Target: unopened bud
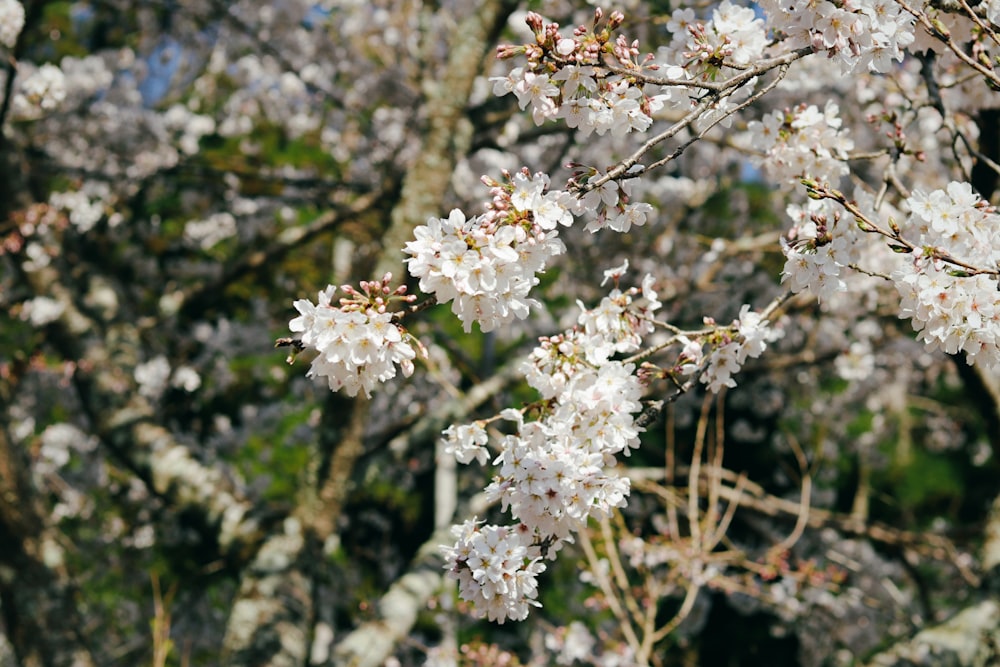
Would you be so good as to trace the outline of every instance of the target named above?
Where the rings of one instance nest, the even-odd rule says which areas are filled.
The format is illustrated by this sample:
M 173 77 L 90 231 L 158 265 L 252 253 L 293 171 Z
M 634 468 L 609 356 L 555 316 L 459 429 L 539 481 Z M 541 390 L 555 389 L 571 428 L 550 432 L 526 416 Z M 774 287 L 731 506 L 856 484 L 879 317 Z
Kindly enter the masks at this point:
M 525 22 L 536 36 L 536 39 L 542 36 L 544 29 L 544 21 L 542 17 L 535 12 L 529 12 L 525 18 Z
M 511 58 L 523 53 L 524 49 L 523 46 L 519 46 L 508 44 L 498 45 L 496 52 L 496 57 L 499 59 L 506 59 Z

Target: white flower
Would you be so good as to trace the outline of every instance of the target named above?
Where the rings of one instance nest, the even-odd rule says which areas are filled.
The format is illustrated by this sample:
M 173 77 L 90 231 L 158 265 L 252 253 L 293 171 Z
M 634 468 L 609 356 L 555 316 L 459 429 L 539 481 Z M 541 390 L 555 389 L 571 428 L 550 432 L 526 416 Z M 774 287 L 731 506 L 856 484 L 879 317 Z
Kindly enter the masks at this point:
M 995 281 L 984 275 L 951 275 L 956 266 L 928 257 L 922 257 L 916 252 L 898 256 L 899 266 L 891 275 L 901 298 L 900 318 L 909 318 L 920 339 L 931 349 L 940 348 L 949 353 L 965 352 L 968 363 L 978 362 L 987 368 L 1000 367 L 1000 296 Z M 1000 215 L 979 198 L 967 183 L 951 182 L 946 189 L 925 193 L 916 190 L 907 201 L 912 213 L 901 228 L 913 235 L 918 247 L 943 249 L 947 254 L 975 267 L 992 268 L 1000 264 Z
M 377 300 L 383 286 L 389 279 L 389 275 L 382 281 L 361 284 L 370 295 L 363 297 L 355 290 L 348 292 L 355 298 L 343 300 L 339 307 L 330 304 L 336 289 L 332 286 L 319 293 L 317 305 L 306 299 L 296 300 L 293 305 L 300 314 L 289 323 L 290 331 L 301 334 L 301 343 L 319 353 L 312 362 L 308 376 L 325 378 L 332 391 L 342 390 L 350 396 L 354 396 L 362 389 L 368 397 L 376 385 L 396 376 L 398 365 L 407 378 L 413 373 L 417 342 L 402 326 L 394 322 L 392 313 L 386 312 Z
M 540 173 L 530 176 L 523 172 L 517 172 L 512 179 L 514 189 L 510 196 L 510 203 L 519 210 L 530 210 L 534 208 L 542 196 L 543 192 L 549 184 L 548 177 Z
M 653 208 L 649 203 L 639 203 L 627 204 L 623 210 L 607 217 L 607 226 L 613 230 L 623 233 L 628 232 L 632 226 L 641 226 L 645 225 L 647 219 L 647 215 L 653 212 Z
M 849 349 L 838 356 L 834 361 L 835 368 L 839 376 L 845 380 L 852 381 L 865 380 L 872 377 L 875 367 L 875 358 L 870 341 L 855 341 L 850 344 Z
M 742 338 L 742 343 L 737 354 L 738 363 L 743 364 L 748 357 L 753 358 L 759 357 L 766 348 L 767 343 L 777 340 L 784 333 L 779 329 L 771 328 L 768 321 L 763 319 L 759 313 L 750 311 L 750 305 L 744 304 L 741 308 L 736 324 L 739 333 Z
M 106 206 L 106 201 L 110 196 L 110 191 L 105 184 L 86 183 L 82 189 L 73 191 L 57 192 L 50 193 L 49 202 L 53 207 L 64 210 L 68 213 L 69 220 L 80 233 L 89 231 L 104 217 Z
M 604 276 L 601 284 L 602 288 L 607 283 L 609 279 L 613 280 L 617 285 L 618 280 L 627 272 L 629 265 L 627 257 L 621 265 L 604 271 Z
M 731 376 L 740 370 L 740 365 L 737 359 L 739 344 L 728 343 L 714 350 L 709 356 L 708 365 L 700 378 L 702 383 L 706 384 L 710 392 L 717 393 L 724 387 L 735 387 L 736 383 Z
M 556 633 L 550 632 L 545 635 L 545 645 L 548 650 L 556 652 L 555 660 L 558 665 L 571 665 L 578 661 L 582 663 L 594 660 L 596 641 L 584 624 L 578 621 L 574 621 Z
M 552 97 L 558 96 L 560 89 L 551 82 L 547 74 L 538 74 L 529 71 L 524 73 L 523 78 L 513 85 L 512 90 L 518 99 L 519 107 L 523 110 L 530 104 L 536 106 L 550 102 Z
M 560 404 L 566 407 L 547 420 L 523 423 L 518 436 L 508 435 L 499 444 L 502 453 L 493 462 L 501 467 L 486 491 L 490 500 L 499 500 L 502 508 L 523 524 L 531 535 L 556 542 L 568 540 L 592 518 L 608 517 L 614 507 L 622 507 L 629 492 L 629 480 L 605 468 L 614 461 L 613 454 L 638 443 L 638 435 L 630 415 L 623 409 L 634 406 L 629 391 L 624 402 L 614 402 L 603 391 L 590 402 L 597 407 L 594 414 L 583 412 L 570 402 Z M 596 376 L 590 375 L 577 396 L 584 396 L 588 389 L 595 389 Z
M 811 200 L 804 206 L 790 205 L 787 210 L 790 216 L 798 222 L 781 241 L 786 260 L 781 282 L 787 282 L 793 293 L 808 290 L 822 302 L 829 301 L 838 293 L 846 291 L 847 285 L 843 276 L 847 268 L 861 262 L 863 245 L 859 237 L 863 235 L 855 225 L 839 221 L 842 209 L 828 200 Z M 824 238 L 820 239 L 818 223 L 825 226 Z
M 571 54 L 576 50 L 577 46 L 576 42 L 572 39 L 563 38 L 558 41 L 556 45 L 556 50 L 560 55 L 567 56 Z
M 986 14 L 989 21 L 995 26 L 1000 27 L 1000 0 L 990 0 L 987 6 Z
M 684 336 L 680 336 L 677 341 L 683 345 L 682 350 L 678 356 L 678 371 L 683 375 L 689 375 L 697 371 L 701 366 L 704 358 L 703 347 L 702 343 L 697 340 L 691 340 Z
M 484 428 L 480 424 L 475 423 L 467 425 L 451 426 L 442 433 L 446 444 L 445 453 L 453 455 L 459 463 L 468 464 L 474 459 L 478 461 L 480 465 L 485 465 L 489 459 L 489 453 L 485 446 L 488 441 L 488 436 Z
M 658 299 L 658 294 L 653 288 L 656 279 L 650 274 L 646 274 L 643 278 L 641 285 L 642 298 L 646 300 L 645 309 L 650 315 L 663 305 Z
M 440 303 L 452 302 L 452 311 L 461 320 L 466 331 L 471 331 L 473 322 L 478 322 L 482 331 L 489 331 L 516 318 L 523 320 L 537 303 L 527 295 L 538 280 L 536 274 L 542 270 L 549 258 L 564 251 L 555 231 L 545 231 L 539 223 L 535 233 L 511 224 L 498 225 L 489 215 L 467 220 L 460 210 L 454 209 L 447 219 L 430 218 L 427 224 L 414 229 L 415 240 L 407 243 L 403 251 L 411 256 L 406 260 L 410 274 L 419 279 L 422 292 L 435 294 Z M 514 194 L 519 205 L 530 206 L 541 197 L 537 181 L 522 179 L 516 183 Z
M 759 121 L 750 122 L 747 128 L 751 144 L 766 154 L 756 162 L 776 180 L 797 185 L 803 176 L 807 176 L 822 182 L 835 182 L 849 171 L 846 162 L 847 153 L 853 148 L 853 142 L 842 128 L 837 105 L 829 101 L 822 112 L 814 105 L 801 105 L 793 110 L 775 110 Z
M 139 386 L 140 395 L 153 399 L 159 398 L 167 387 L 171 369 L 169 362 L 162 354 L 137 366 L 134 371 L 134 377 Z
M 557 225 L 570 226 L 574 219 L 570 209 L 563 203 L 568 195 L 562 191 L 551 191 L 536 199 L 530 209 L 533 214 L 535 223 L 544 230 L 550 231 L 555 229 Z
M 203 220 L 193 220 L 186 223 L 183 231 L 185 240 L 206 250 L 226 239 L 235 236 L 237 232 L 236 219 L 230 212 L 217 212 Z
M 90 452 L 96 447 L 96 441 L 74 425 L 67 423 L 59 423 L 48 426 L 40 436 L 41 446 L 39 451 L 41 471 L 52 472 L 68 463 L 73 452 Z
M 474 614 L 502 624 L 508 619 L 521 620 L 527 617 L 530 606 L 541 606 L 537 601 L 537 576 L 546 569 L 539 557 L 529 557 L 529 547 L 517 527 L 482 525 L 473 519 L 451 529 L 457 540 L 453 546 L 442 548 L 449 577 L 458 581 L 460 598 L 473 603 Z
M 39 296 L 24 303 L 23 309 L 21 313 L 21 318 L 30 322 L 32 326 L 41 327 L 57 320 L 62 314 L 65 308 L 65 304 L 49 297 Z
M 776 340 L 783 335 L 783 331 L 771 327 L 769 322 L 763 319 L 759 313 L 752 312 L 749 305 L 745 304 L 741 307 L 738 319 L 731 324 L 737 330 L 737 336 L 720 344 L 707 356 L 708 364 L 701 376 L 701 382 L 707 385 L 710 391 L 717 392 L 724 387 L 735 387 L 737 382 L 731 377 L 737 373 L 748 358 L 758 358 L 764 351 L 768 343 Z M 697 352 L 689 344 L 685 346 L 685 352 L 696 358 L 701 355 L 700 348 Z
M 767 0 L 763 5 L 772 27 L 779 27 L 786 35 L 785 45 L 789 48 L 811 45 L 814 49 L 827 51 L 829 57 L 838 60 L 844 73 L 870 71 L 888 72 L 894 65 L 894 61 L 902 60 L 902 50 L 914 41 L 914 17 L 908 12 L 904 12 L 896 3 L 885 0 L 859 0 L 849 3 L 818 2 L 807 0 Z
M 16 45 L 17 38 L 23 28 L 25 21 L 25 12 L 23 6 L 16 0 L 0 0 L 0 44 L 8 48 L 12 48 Z
M 177 388 L 180 388 L 189 393 L 197 390 L 201 385 L 201 377 L 194 368 L 187 366 L 181 366 L 176 369 L 173 374 L 171 380 L 171 385 Z
M 61 69 L 54 65 L 46 63 L 22 80 L 19 80 L 19 86 L 12 105 L 12 112 L 19 118 L 31 119 L 39 116 L 43 113 L 55 110 L 66 99 L 66 79 Z
M 552 80 L 562 82 L 562 92 L 564 100 L 597 91 L 597 85 L 594 68 L 589 66 L 566 65 L 552 76 Z

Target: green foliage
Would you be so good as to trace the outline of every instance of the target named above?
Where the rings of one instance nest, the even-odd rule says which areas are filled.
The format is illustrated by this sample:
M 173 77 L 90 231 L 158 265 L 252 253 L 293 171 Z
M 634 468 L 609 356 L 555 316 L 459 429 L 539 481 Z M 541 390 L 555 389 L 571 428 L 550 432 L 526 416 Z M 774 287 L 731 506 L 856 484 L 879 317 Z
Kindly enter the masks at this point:
M 749 223 L 753 232 L 759 233 L 767 229 L 781 229 L 784 223 L 775 210 L 772 196 L 773 190 L 760 182 L 748 181 L 737 181 L 727 186 L 721 187 L 707 199 L 701 210 L 703 216 L 696 232 L 711 238 L 727 238 L 734 235 L 733 224 Z M 734 210 L 733 202 L 738 197 L 746 202 L 745 210 Z
M 265 500 L 288 501 L 295 497 L 309 469 L 310 450 L 304 443 L 296 443 L 292 433 L 308 421 L 309 412 L 315 408 L 311 404 L 290 406 L 270 432 L 251 434 L 240 449 L 238 463 L 247 479 L 268 480 L 263 492 Z
M 919 447 L 914 449 L 905 461 L 895 461 L 886 471 L 884 480 L 876 480 L 877 488 L 885 489 L 898 504 L 899 508 L 916 516 L 929 523 L 935 515 L 954 507 L 961 497 L 964 485 L 957 467 L 945 456 L 932 454 Z
M 41 20 L 37 31 L 32 35 L 24 37 L 31 40 L 29 48 L 42 52 L 48 60 L 55 62 L 66 56 L 83 57 L 91 53 L 87 46 L 76 39 L 73 22 L 71 17 L 73 2 L 46 2 L 43 7 Z
M 263 176 L 255 178 L 262 165 L 268 165 L 269 169 L 289 166 L 301 169 L 312 168 L 334 183 L 340 175 L 340 165 L 321 144 L 318 134 L 314 132 L 295 138 L 288 138 L 281 128 L 261 121 L 253 130 L 253 140 L 258 149 L 253 156 L 244 152 L 242 146 L 245 139 L 241 137 L 223 137 L 215 134 L 203 140 L 204 149 L 199 157 L 213 168 L 222 171 L 232 170 L 246 175 L 242 182 L 245 196 L 278 195 L 284 186 L 278 181 L 269 180 Z

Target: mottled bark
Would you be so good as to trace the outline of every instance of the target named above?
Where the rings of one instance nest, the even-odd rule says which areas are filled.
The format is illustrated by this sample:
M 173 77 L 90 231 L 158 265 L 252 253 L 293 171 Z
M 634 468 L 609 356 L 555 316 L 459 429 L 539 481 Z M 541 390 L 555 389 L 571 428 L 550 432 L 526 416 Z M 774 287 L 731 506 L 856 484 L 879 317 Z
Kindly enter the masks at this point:
M 427 119 L 422 149 L 415 163 L 410 166 L 404 179 L 401 199 L 391 214 L 391 224 L 383 237 L 383 250 L 375 275 L 380 276 L 387 272 L 398 272 L 403 265 L 403 246 L 411 239 L 414 227 L 425 223 L 428 217 L 446 215 L 441 209 L 450 185 L 452 173 L 458 161 L 468 150 L 471 144 L 473 127 L 467 120 L 468 101 L 475 77 L 481 73 L 484 56 L 517 3 L 510 0 L 484 0 L 450 31 L 449 55 L 443 73 L 429 72 L 422 84 L 424 99 L 421 112 Z M 430 35 L 428 39 L 437 41 L 438 35 Z
M 63 549 L 58 533 L 49 526 L 36 499 L 37 495 L 31 483 L 23 457 L 11 447 L 5 430 L 0 428 L 0 552 L 0 624 L 21 667 L 91 667 L 94 662 L 82 631 L 84 624 L 79 612 L 77 595 L 71 579 L 63 564 Z
M 997 496 L 988 515 L 984 531 L 985 537 L 980 559 L 983 572 L 983 580 L 977 600 L 943 623 L 923 629 L 912 638 L 898 643 L 876 656 L 868 663 L 868 667 L 990 667 L 1000 664 L 1000 604 L 996 595 L 1000 590 L 1000 507 L 1000 496 Z
M 360 667 L 381 665 L 392 653 L 395 647 L 409 632 L 432 595 L 439 591 L 444 581 L 440 545 L 454 542 L 448 526 L 437 526 L 430 539 L 421 547 L 405 575 L 395 582 L 375 606 L 375 618 L 361 625 L 339 641 L 334 649 L 334 664 L 340 667 Z M 509 364 L 484 383 L 477 385 L 461 398 L 445 403 L 416 424 L 404 436 L 411 445 L 438 439 L 439 432 L 454 420 L 464 417 L 508 386 L 514 380 L 520 377 L 519 368 L 522 363 L 518 360 Z M 487 508 L 484 495 L 474 497 L 460 513 L 464 516 L 483 515 Z
M 150 492 L 164 499 L 172 506 L 199 513 L 203 523 L 217 532 L 217 541 L 223 555 L 260 542 L 259 522 L 252 516 L 253 504 L 239 492 L 221 470 L 203 465 L 165 428 L 156 423 L 153 406 L 140 394 L 133 371 L 141 361 L 141 333 L 138 326 L 116 312 L 105 312 L 102 321 L 87 315 L 76 306 L 82 295 L 74 294 L 54 268 L 46 267 L 27 276 L 37 295 L 46 295 L 61 302 L 64 308 L 53 337 L 63 357 L 77 364 L 73 379 L 81 405 L 91 422 L 91 429 L 117 462 L 143 480 Z M 91 289 L 113 289 L 108 286 L 91 286 Z
M 309 655 L 310 637 L 315 616 L 314 593 L 317 568 L 322 567 L 322 551 L 324 543 L 334 533 L 348 487 L 347 478 L 363 448 L 362 440 L 367 413 L 365 400 L 350 401 L 338 395 L 331 395 L 327 403 L 327 414 L 345 414 L 342 408 L 354 408 L 348 424 L 324 422 L 319 435 L 321 452 L 331 447 L 332 451 L 324 484 L 304 488 L 297 499 L 296 509 L 277 533 L 269 536 L 252 563 L 242 574 L 242 581 L 228 621 L 223 646 L 224 663 L 232 667 L 287 667 L 304 664 Z
M 334 664 L 338 667 L 380 667 L 393 652 L 398 642 L 407 635 L 414 625 L 420 612 L 426 608 L 427 601 L 440 588 L 443 574 L 439 546 L 453 540 L 447 527 L 435 532 L 430 539 L 422 546 L 408 572 L 394 583 L 376 605 L 376 618 L 361 625 L 337 643 L 334 653 Z
M 869 667 L 982 667 L 1000 664 L 1000 604 L 994 600 L 985 600 L 967 608 L 944 623 L 925 629 L 909 640 L 898 644 L 878 655 L 868 663 Z
M 412 629 L 420 612 L 424 610 L 430 597 L 440 589 L 443 578 L 443 573 L 440 545 L 454 542 L 448 526 L 435 531 L 418 552 L 407 573 L 398 579 L 378 602 L 375 608 L 375 618 L 360 625 L 337 643 L 333 653 L 335 667 L 379 667 L 391 656 L 396 646 Z M 483 514 L 487 508 L 485 497 L 481 495 L 472 499 L 466 513 L 470 516 Z
M 306 557 L 311 550 L 315 561 L 316 551 L 307 548 L 308 538 L 298 520 L 288 519 L 280 533 L 269 538 L 257 553 L 255 559 L 244 571 L 240 589 L 229 616 L 224 643 L 224 664 L 236 667 L 241 665 L 256 666 L 292 667 L 305 664 L 308 655 L 313 591 L 311 567 Z

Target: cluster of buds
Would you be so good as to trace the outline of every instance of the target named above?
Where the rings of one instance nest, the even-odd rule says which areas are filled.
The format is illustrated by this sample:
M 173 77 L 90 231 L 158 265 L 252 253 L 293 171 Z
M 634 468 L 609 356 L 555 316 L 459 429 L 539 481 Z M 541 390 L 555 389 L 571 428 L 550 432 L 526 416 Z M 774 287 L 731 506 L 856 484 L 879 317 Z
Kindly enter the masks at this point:
M 574 29 L 572 38 L 565 37 L 559 33 L 559 23 L 545 23 L 544 18 L 534 12 L 529 12 L 525 20 L 535 37 L 535 43 L 518 45 L 503 44 L 497 47 L 497 56 L 500 60 L 522 55 L 527 58 L 531 69 L 547 69 L 552 72 L 564 65 L 599 65 L 601 53 L 614 51 L 614 47 L 609 46 L 613 33 L 624 22 L 624 15 L 618 11 L 612 12 L 602 26 L 604 11 L 598 7 L 594 13 L 594 19 L 591 27 L 579 26 Z

